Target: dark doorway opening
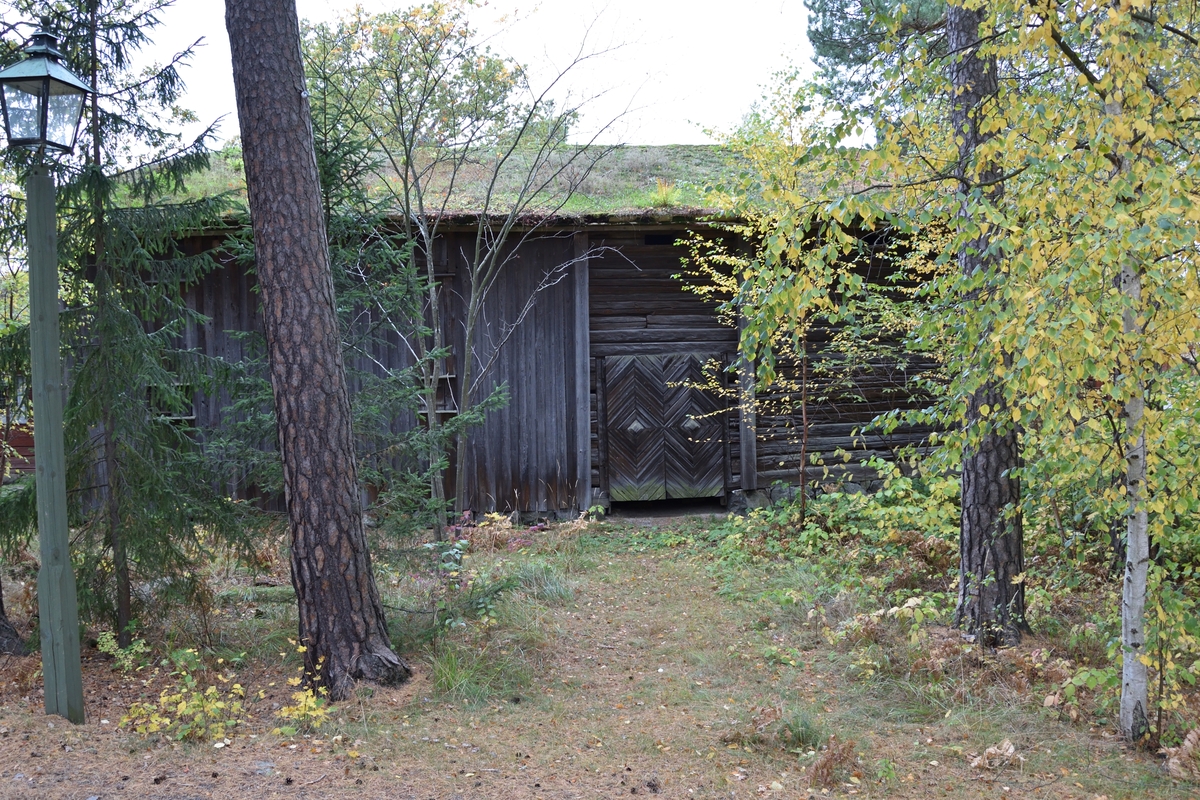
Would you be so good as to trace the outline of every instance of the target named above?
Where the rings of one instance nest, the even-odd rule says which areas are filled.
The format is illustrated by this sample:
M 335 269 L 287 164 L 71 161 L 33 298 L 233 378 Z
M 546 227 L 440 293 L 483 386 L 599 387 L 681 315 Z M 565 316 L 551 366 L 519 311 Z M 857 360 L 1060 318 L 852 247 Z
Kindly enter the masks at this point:
M 637 518 L 661 518 L 691 516 L 725 515 L 727 511 L 722 497 L 703 497 L 644 501 L 613 502 L 609 515 L 614 518 L 626 519 Z

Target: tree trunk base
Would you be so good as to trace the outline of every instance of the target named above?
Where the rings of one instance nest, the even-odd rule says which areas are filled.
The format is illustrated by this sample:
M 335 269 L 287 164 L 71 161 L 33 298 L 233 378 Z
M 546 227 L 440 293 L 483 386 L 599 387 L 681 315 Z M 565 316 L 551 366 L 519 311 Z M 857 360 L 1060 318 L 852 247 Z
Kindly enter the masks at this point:
M 358 678 L 382 685 L 389 686 L 402 684 L 412 677 L 412 670 L 403 659 L 389 651 L 382 653 L 373 653 L 365 655 L 359 660 L 359 674 Z
M 27 644 L 7 618 L 0 615 L 0 654 L 6 655 L 19 656 L 27 654 Z
M 389 649 L 383 648 L 366 652 L 355 659 L 353 667 L 340 675 L 330 674 L 326 687 L 329 691 L 329 699 L 336 703 L 350 698 L 354 692 L 354 687 L 363 681 L 380 686 L 399 686 L 413 677 L 413 671 L 404 660 Z

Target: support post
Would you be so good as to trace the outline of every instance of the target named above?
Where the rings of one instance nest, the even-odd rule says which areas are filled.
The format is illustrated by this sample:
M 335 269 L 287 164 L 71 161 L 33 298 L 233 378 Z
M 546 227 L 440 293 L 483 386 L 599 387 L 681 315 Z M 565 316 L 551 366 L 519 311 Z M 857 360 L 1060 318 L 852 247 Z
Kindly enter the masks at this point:
M 577 230 L 574 234 L 574 278 L 575 336 L 574 380 L 575 386 L 576 428 L 577 504 L 580 512 L 586 512 L 592 504 L 591 467 L 590 317 L 589 304 L 588 233 Z
M 747 492 L 758 490 L 757 461 L 757 430 L 755 385 L 756 381 L 754 362 L 743 355 L 739 346 L 737 375 L 738 379 L 739 432 L 740 450 L 740 485 L 742 490 Z M 738 326 L 739 340 L 745 324 L 745 319 L 739 316 Z
M 27 223 L 37 508 L 41 563 L 38 579 L 39 616 L 46 713 L 63 716 L 76 724 L 84 721 L 76 582 L 70 557 L 67 519 L 63 427 L 63 386 L 60 353 L 55 192 L 54 180 L 45 166 L 32 168 L 27 183 Z

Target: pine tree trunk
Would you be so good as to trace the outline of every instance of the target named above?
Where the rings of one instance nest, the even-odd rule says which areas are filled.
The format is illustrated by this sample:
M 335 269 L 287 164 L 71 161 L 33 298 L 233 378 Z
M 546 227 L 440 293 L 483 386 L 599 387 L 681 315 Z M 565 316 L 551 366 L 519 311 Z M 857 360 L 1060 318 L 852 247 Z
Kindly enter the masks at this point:
M 986 645 L 1015 644 L 1028 627 L 1024 620 L 1023 563 L 1023 535 L 1020 517 L 1016 510 L 1020 487 L 1015 473 L 1019 463 L 1019 433 L 1011 426 L 1003 392 L 995 381 L 990 380 L 975 390 L 968 403 L 966 426 L 969 439 L 963 452 L 960 548 L 960 576 L 956 623 Z M 964 198 L 962 215 L 969 214 L 967 194 L 982 183 L 984 196 L 996 202 L 1002 193 L 999 170 L 990 164 L 975 168 L 976 152 L 985 139 L 977 119 L 982 104 L 997 93 L 996 59 L 979 57 L 979 26 L 985 12 L 951 4 L 947 7 L 946 30 L 951 84 L 953 88 L 951 119 L 959 146 L 957 175 Z M 958 256 L 960 268 L 967 277 L 989 273 L 994 267 L 986 232 L 964 245 Z
M 256 259 L 292 542 L 292 580 L 298 597 L 300 634 L 310 679 L 337 700 L 348 698 L 356 679 L 394 685 L 410 678 L 411 670 L 392 650 L 366 544 L 357 483 L 349 401 L 343 366 L 309 107 L 301 57 L 298 21 L 294 0 L 226 0 L 226 13 L 256 252 Z
M 1019 464 L 1018 435 L 1014 429 L 1002 432 L 987 430 L 964 450 L 962 469 L 959 594 L 955 623 L 987 646 L 1016 644 L 1029 629 L 1024 617 L 1023 549 L 1023 533 L 1020 515 L 1014 510 L 1019 498 L 1019 483 L 1013 472 Z M 969 400 L 967 418 L 968 431 L 982 424 L 981 405 L 988 405 L 990 409 L 1005 409 L 1002 392 L 991 383 L 979 389 Z
M 27 651 L 27 645 L 8 618 L 3 598 L 3 586 L 0 582 L 0 654 L 9 655 L 25 655 Z

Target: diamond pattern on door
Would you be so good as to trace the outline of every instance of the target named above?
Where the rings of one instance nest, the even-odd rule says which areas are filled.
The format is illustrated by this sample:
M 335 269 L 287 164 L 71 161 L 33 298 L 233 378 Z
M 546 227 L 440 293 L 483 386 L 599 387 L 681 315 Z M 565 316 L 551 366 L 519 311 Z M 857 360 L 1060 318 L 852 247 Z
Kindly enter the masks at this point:
M 662 358 L 654 356 L 610 357 L 605 360 L 610 498 L 616 502 L 666 499 L 664 433 L 661 421 L 663 397 Z
M 630 356 L 609 357 L 605 361 L 605 384 L 607 411 L 609 493 L 613 502 L 718 496 L 724 494 L 724 417 L 715 398 L 706 392 L 690 387 L 703 381 L 702 368 L 707 357 L 693 354 Z
M 665 471 L 666 495 L 672 498 L 694 498 L 718 496 L 724 494 L 724 444 L 722 436 L 725 416 L 721 413 L 716 399 L 709 393 L 693 387 L 704 383 L 703 368 L 705 357 L 686 354 L 663 357 L 663 375 L 666 386 L 664 401 L 664 437 L 666 446 Z

